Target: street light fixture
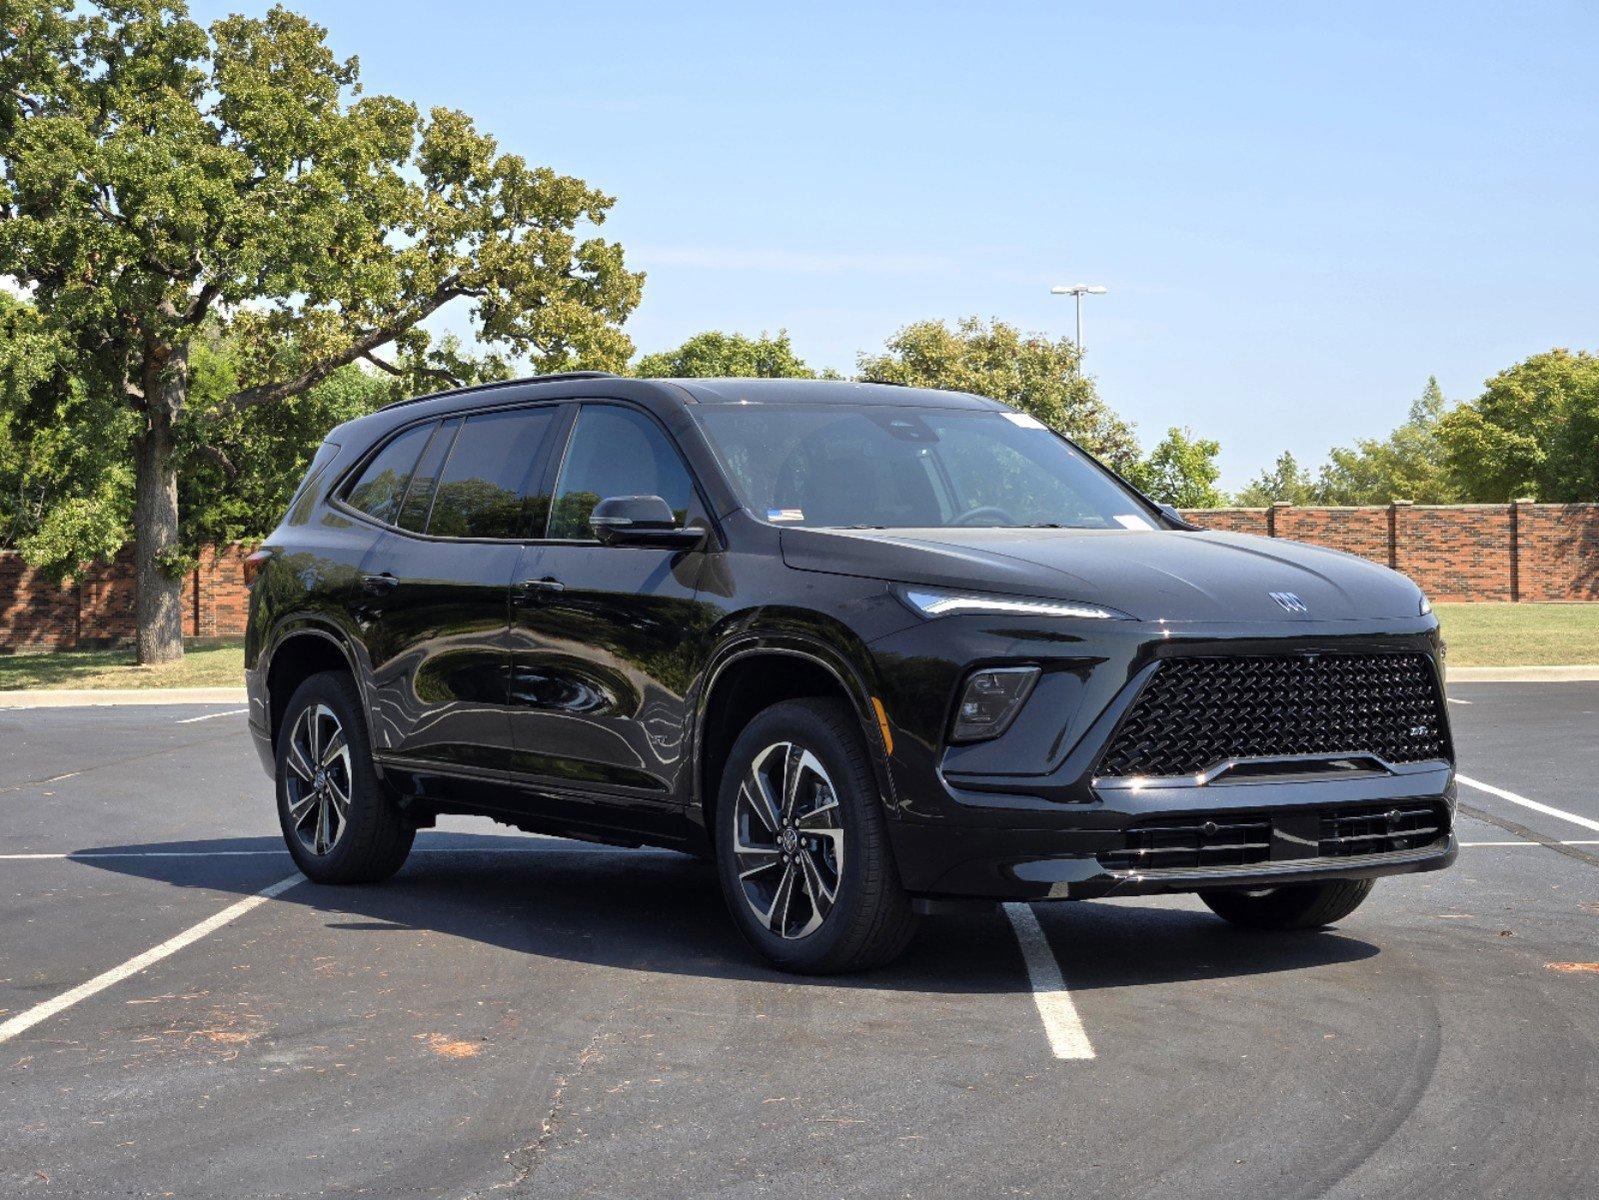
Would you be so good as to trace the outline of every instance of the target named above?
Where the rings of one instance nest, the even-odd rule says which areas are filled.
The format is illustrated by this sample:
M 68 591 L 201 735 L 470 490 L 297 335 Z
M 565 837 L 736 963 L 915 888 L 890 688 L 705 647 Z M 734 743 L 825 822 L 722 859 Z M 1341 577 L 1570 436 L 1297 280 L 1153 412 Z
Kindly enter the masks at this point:
M 1060 295 L 1070 295 L 1076 297 L 1076 345 L 1080 361 L 1083 347 L 1082 322 L 1082 296 L 1087 295 L 1105 295 L 1108 289 L 1101 285 L 1078 284 L 1071 285 L 1056 285 L 1051 288 L 1051 294 Z

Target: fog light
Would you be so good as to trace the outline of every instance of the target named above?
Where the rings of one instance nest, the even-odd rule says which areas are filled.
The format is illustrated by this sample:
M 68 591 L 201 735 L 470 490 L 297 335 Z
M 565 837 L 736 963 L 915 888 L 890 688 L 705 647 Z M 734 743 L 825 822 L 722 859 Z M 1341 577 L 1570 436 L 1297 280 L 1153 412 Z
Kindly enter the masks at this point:
M 999 736 L 1008 728 L 1030 693 L 1040 673 L 1038 667 L 1008 667 L 979 670 L 970 676 L 961 696 L 951 734 L 952 742 L 969 742 L 989 739 Z

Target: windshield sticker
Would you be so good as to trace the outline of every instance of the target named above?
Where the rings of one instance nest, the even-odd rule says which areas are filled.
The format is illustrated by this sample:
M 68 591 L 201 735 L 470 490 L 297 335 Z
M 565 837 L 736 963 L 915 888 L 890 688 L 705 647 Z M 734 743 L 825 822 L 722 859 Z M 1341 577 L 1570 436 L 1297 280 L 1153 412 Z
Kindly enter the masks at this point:
M 1037 429 L 1043 429 L 1047 428 L 1043 422 L 1027 414 L 1011 412 L 1001 414 L 1010 422 L 1022 428 Z
M 797 522 L 805 520 L 803 510 L 799 508 L 768 508 L 767 513 L 767 520 L 775 522 L 782 522 L 787 521 Z
M 1141 516 L 1130 514 L 1121 514 L 1114 517 L 1115 521 L 1126 530 L 1150 531 L 1154 529 L 1154 525 L 1149 521 Z

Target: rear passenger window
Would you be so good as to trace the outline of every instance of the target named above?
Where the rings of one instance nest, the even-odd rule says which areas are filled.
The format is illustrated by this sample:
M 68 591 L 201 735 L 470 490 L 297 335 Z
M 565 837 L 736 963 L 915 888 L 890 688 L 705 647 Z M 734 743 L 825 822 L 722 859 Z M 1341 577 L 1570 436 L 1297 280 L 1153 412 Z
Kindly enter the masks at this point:
M 424 531 L 431 507 L 438 475 L 462 423 L 460 419 L 443 422 L 436 430 L 414 470 L 395 522 L 400 528 L 418 532 Z
M 386 444 L 368 464 L 345 496 L 346 504 L 384 523 L 392 523 L 404 494 L 414 466 L 434 428 L 434 424 L 425 424 L 408 430 Z
M 468 418 L 456 436 L 441 473 L 427 527 L 430 536 L 513 539 L 542 528 L 548 498 L 530 493 L 529 487 L 555 417 L 555 408 L 542 407 L 483 414 Z
M 548 536 L 553 539 L 587 540 L 594 537 L 587 521 L 599 500 L 620 496 L 651 495 L 663 497 L 682 525 L 694 495 L 692 481 L 676 449 L 658 426 L 644 414 L 614 405 L 585 405 L 580 411 L 558 483 Z

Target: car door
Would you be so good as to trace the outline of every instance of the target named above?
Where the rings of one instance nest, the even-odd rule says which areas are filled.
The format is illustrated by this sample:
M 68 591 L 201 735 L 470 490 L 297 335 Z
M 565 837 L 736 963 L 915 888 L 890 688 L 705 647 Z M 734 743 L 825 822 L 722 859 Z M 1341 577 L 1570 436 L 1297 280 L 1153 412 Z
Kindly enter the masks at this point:
M 529 525 L 532 486 L 543 477 L 557 413 L 550 405 L 478 413 L 438 423 L 393 513 L 391 524 L 363 565 L 363 624 L 371 666 L 368 702 L 375 753 L 408 791 L 489 803 L 496 797 L 477 785 L 505 781 L 512 747 L 507 701 L 510 669 L 510 587 Z
M 584 402 L 576 413 L 556 477 L 546 537 L 527 547 L 517 573 L 522 589 L 513 608 L 512 730 L 514 749 L 513 772 L 544 791 L 546 805 L 572 821 L 673 833 L 682 827 L 680 776 L 685 760 L 689 714 L 685 700 L 702 638 L 712 620 L 711 609 L 696 603 L 696 585 L 710 542 L 691 550 L 599 544 L 588 525 L 589 514 L 599 500 L 616 496 L 657 495 L 665 499 L 682 524 L 709 524 L 688 467 L 668 433 L 648 413 L 621 404 Z

